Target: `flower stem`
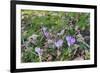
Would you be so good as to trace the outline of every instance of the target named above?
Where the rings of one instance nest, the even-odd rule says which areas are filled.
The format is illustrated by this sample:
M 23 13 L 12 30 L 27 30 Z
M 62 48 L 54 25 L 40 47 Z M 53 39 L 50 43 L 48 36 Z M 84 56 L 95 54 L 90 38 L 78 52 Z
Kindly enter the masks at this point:
M 41 55 L 39 55 L 39 61 L 42 62 Z
M 59 57 L 61 54 L 60 50 L 58 48 L 57 51 L 57 59 L 59 59 Z

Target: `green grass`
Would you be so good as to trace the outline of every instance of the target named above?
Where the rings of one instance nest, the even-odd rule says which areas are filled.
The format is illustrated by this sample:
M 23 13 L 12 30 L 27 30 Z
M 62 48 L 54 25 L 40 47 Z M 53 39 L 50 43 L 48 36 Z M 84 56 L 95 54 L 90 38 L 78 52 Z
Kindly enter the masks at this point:
M 27 47 L 28 48 L 25 48 L 21 47 L 21 49 L 25 49 L 21 52 L 22 58 L 21 56 L 21 61 L 26 63 L 29 62 L 40 62 L 38 53 L 35 51 L 35 47 L 40 47 L 42 49 L 42 53 L 41 58 L 42 62 L 55 61 L 65 61 L 74 60 L 73 56 L 77 57 L 77 54 L 84 52 L 84 55 L 81 55 L 85 58 L 83 59 L 86 60 L 90 59 L 90 54 L 89 49 L 90 51 L 89 43 L 88 43 L 84 40 L 87 40 L 82 35 L 90 37 L 89 36 L 91 35 L 86 35 L 80 32 L 84 32 L 91 33 L 89 32 L 90 28 L 90 14 L 88 13 L 71 12 L 65 12 L 49 11 L 33 10 L 21 10 L 21 24 L 24 24 L 20 27 L 24 27 L 25 28 L 21 30 L 24 32 L 21 32 L 21 41 L 25 41 L 20 45 L 22 45 L 28 42 Z M 46 44 L 48 43 L 48 39 L 44 37 L 42 30 L 41 32 L 41 27 L 46 27 L 48 32 L 49 32 L 51 37 L 50 39 L 53 40 L 53 44 Z M 63 45 L 60 49 L 59 52 L 60 54 L 59 57 L 57 53 L 58 48 L 54 46 L 54 41 L 58 39 L 62 39 L 63 41 Z M 71 45 L 69 48 L 68 43 L 65 38 L 65 37 L 69 35 L 75 37 L 76 41 L 75 44 Z M 39 36 L 35 39 L 35 43 L 36 44 L 30 43 L 34 41 L 29 41 L 29 39 L 28 38 L 34 34 Z M 58 33 L 63 30 L 65 30 L 63 34 L 61 36 L 57 36 L 57 32 Z M 75 51 L 78 50 L 78 49 L 82 50 L 76 54 Z M 77 36 L 80 35 L 82 36 Z M 47 46 L 46 48 L 44 47 Z M 90 40 L 89 38 L 88 40 Z M 26 47 L 26 45 L 24 46 Z M 50 47 L 51 45 L 51 49 Z M 58 58 L 56 57 L 58 56 Z

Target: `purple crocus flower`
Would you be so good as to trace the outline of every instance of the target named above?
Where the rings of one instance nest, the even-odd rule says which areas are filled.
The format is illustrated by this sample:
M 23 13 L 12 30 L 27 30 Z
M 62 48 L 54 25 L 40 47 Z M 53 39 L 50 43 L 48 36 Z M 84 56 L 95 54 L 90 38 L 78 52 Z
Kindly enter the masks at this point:
M 35 50 L 36 54 L 37 52 L 40 57 L 42 54 L 42 50 L 38 47 L 36 47 Z
M 46 38 L 49 38 L 49 34 L 50 36 L 49 32 L 46 31 L 44 32 L 43 33 Z
M 50 36 L 49 32 L 48 32 L 46 27 L 42 27 L 43 35 L 47 38 L 51 37 Z
M 66 36 L 66 40 L 68 44 L 68 46 L 70 46 L 74 44 L 76 40 L 75 39 L 74 37 L 70 36 Z
M 63 40 L 61 39 L 59 40 L 54 43 L 57 48 L 60 48 L 62 46 L 63 42 Z

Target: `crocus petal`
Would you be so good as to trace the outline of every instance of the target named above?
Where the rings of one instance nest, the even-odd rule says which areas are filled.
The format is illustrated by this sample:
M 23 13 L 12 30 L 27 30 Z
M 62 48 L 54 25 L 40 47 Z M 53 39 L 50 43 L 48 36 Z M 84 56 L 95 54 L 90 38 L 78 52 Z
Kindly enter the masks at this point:
M 46 27 L 42 27 L 42 29 L 44 32 L 48 29 Z
M 40 55 L 42 54 L 42 50 L 38 47 L 36 47 L 35 50 L 36 54 L 37 52 L 39 56 Z
M 68 44 L 68 46 L 70 46 L 74 44 L 76 40 L 75 39 L 74 37 L 70 36 L 66 36 L 66 40 Z
M 60 32 L 56 34 L 59 35 L 59 36 L 64 34 L 65 30 L 64 29 Z
M 44 32 L 45 37 L 48 38 L 49 37 L 49 33 L 48 32 Z
M 61 39 L 57 41 L 56 40 L 55 45 L 58 49 L 59 48 L 62 46 L 63 42 L 63 40 Z
M 46 38 L 50 38 L 50 33 L 48 32 L 46 27 L 42 27 L 42 30 L 43 34 Z
M 71 38 L 71 43 L 74 44 L 75 42 L 75 38 Z

